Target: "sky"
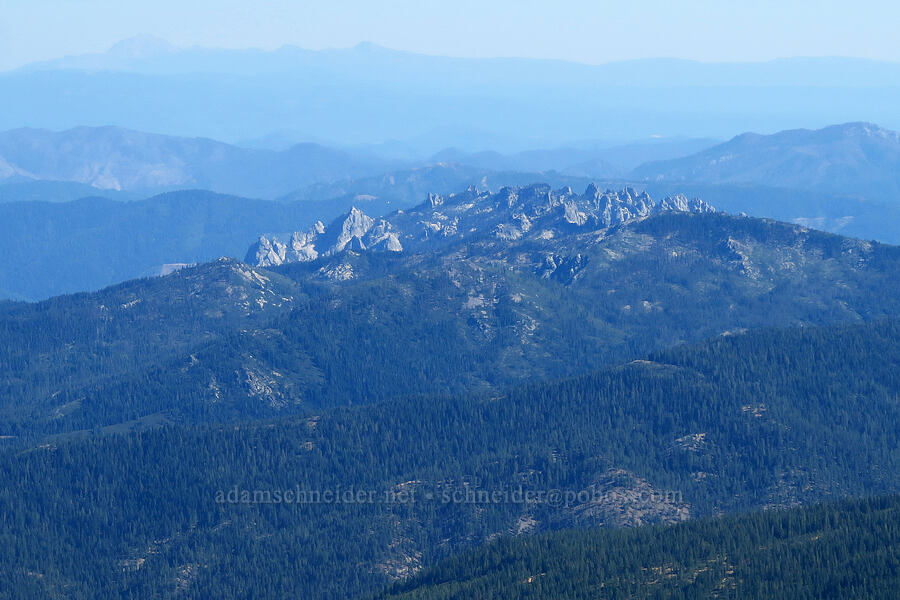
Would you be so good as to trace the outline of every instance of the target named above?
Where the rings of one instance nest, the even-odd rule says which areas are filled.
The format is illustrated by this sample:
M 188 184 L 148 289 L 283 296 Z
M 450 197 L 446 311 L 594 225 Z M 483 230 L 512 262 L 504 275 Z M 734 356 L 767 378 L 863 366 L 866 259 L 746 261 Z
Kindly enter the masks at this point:
M 7 70 L 33 61 L 106 50 L 117 41 L 137 35 L 155 35 L 179 46 L 199 45 L 212 47 L 273 49 L 288 44 L 314 49 L 351 47 L 364 40 L 392 48 L 428 54 L 473 57 L 509 56 L 562 59 L 588 63 L 652 57 L 673 57 L 706 61 L 755 61 L 794 56 L 845 56 L 900 61 L 900 43 L 895 35 L 900 18 L 900 3 L 895 1 L 841 0 L 639 0 L 610 2 L 603 0 L 441 0 L 327 0 L 323 1 L 257 0 L 253 2 L 225 0 L 0 0 L 0 69 Z

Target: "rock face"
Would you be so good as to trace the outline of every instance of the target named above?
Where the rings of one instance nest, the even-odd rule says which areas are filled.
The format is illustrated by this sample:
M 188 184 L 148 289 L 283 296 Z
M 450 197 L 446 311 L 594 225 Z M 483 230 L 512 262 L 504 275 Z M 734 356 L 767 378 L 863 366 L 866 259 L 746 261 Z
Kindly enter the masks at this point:
M 397 233 L 393 231 L 391 224 L 383 219 L 373 219 L 354 207 L 350 212 L 337 220 L 327 228 L 319 221 L 306 232 L 292 232 L 289 244 L 285 244 L 276 237 L 263 236 L 249 249 L 245 262 L 261 267 L 274 266 L 292 262 L 309 262 L 321 257 L 330 256 L 348 250 L 358 251 L 375 250 L 384 250 L 398 252 L 403 250 Z
M 252 246 L 248 252 L 245 262 L 259 266 L 270 266 L 279 265 L 285 262 L 286 256 L 286 245 L 273 238 L 271 240 L 265 236 L 260 236 L 259 240 Z
M 570 235 L 604 231 L 625 223 L 664 212 L 715 212 L 714 208 L 699 199 L 690 200 L 679 194 L 656 203 L 646 192 L 638 193 L 629 187 L 620 191 L 602 191 L 592 183 L 581 196 L 566 188 L 555 191 L 543 183 L 520 188 L 504 188 L 495 193 L 481 192 L 473 188 L 446 197 L 430 194 L 424 203 L 407 211 L 397 211 L 383 219 L 373 219 L 355 208 L 326 227 L 320 222 L 307 232 L 294 232 L 287 244 L 275 237 L 262 237 L 249 250 L 246 262 L 263 267 L 293 262 L 306 262 L 347 251 L 425 251 L 451 243 L 487 235 L 504 241 L 535 239 L 544 241 Z

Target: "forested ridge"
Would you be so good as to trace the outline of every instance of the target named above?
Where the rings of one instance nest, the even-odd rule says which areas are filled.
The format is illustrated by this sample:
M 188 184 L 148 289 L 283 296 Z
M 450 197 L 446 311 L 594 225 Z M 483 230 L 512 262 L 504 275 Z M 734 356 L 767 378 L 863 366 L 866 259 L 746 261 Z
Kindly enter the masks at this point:
M 671 598 L 822 599 L 826 598 L 895 599 L 900 585 L 900 495 L 692 521 L 672 526 L 647 526 L 634 529 L 565 531 L 528 538 L 509 538 L 457 556 L 376 596 L 381 600 L 507 599 Z
M 753 331 L 647 355 L 642 359 L 580 377 L 510 389 L 506 392 L 442 397 L 415 395 L 366 406 L 332 408 L 307 415 L 232 424 L 166 425 L 142 431 L 53 438 L 26 450 L 10 439 L 0 462 L 0 571 L 10 574 L 6 598 L 260 597 L 294 595 L 322 598 L 364 596 L 453 554 L 503 536 L 573 527 L 639 525 L 679 522 L 685 518 L 895 492 L 900 489 L 897 435 L 900 350 L 900 325 L 891 320 L 862 325 Z M 271 503 L 217 502 L 219 492 L 361 490 L 383 498 L 406 492 L 406 501 Z M 520 489 L 538 494 L 533 501 L 453 501 L 453 494 L 473 490 L 510 492 Z M 568 501 L 548 501 L 539 495 L 553 490 L 571 494 Z

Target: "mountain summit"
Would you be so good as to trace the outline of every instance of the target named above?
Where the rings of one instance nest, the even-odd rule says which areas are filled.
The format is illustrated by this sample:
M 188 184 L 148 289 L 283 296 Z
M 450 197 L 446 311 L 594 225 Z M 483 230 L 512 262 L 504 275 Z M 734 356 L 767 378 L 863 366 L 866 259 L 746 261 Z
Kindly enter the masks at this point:
M 306 232 L 297 231 L 293 233 L 288 243 L 281 243 L 276 237 L 269 238 L 263 235 L 248 251 L 246 262 L 260 266 L 275 266 L 290 262 L 308 262 L 324 256 L 330 256 L 346 250 L 362 251 L 383 249 L 390 251 L 402 251 L 402 246 L 390 223 L 382 219 L 375 220 L 353 206 L 348 213 L 337 219 L 328 229 L 319 220 Z
M 163 54 L 175 53 L 179 49 L 167 41 L 159 37 L 147 34 L 143 34 L 119 41 L 109 48 L 106 55 L 122 59 L 139 59 Z

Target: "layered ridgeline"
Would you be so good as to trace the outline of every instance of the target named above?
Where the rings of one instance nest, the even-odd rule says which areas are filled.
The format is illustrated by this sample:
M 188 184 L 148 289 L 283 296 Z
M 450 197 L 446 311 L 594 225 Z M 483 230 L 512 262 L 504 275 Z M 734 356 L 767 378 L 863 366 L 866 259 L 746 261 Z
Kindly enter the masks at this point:
M 504 536 L 519 536 L 562 528 L 670 523 L 737 510 L 789 507 L 830 498 L 900 492 L 897 436 L 900 351 L 900 325 L 895 321 L 853 326 L 762 331 L 722 337 L 702 344 L 659 352 L 586 376 L 494 393 L 448 398 L 411 397 L 369 406 L 328 410 L 265 422 L 190 427 L 178 426 L 74 440 L 56 438 L 24 451 L 14 447 L 0 454 L 0 565 L 8 598 L 284 597 L 339 598 L 366 597 L 453 554 Z M 508 543 L 462 558 L 395 591 L 422 589 L 424 598 L 458 590 L 458 597 L 517 596 L 523 583 L 534 576 L 530 589 L 557 598 L 603 579 L 622 591 L 639 593 L 658 579 L 662 591 L 696 585 L 702 591 L 721 583 L 744 598 L 762 584 L 761 593 L 824 585 L 870 581 L 859 595 L 877 594 L 882 576 L 896 576 L 896 513 L 879 513 L 877 503 L 858 508 L 858 529 L 845 532 L 840 511 L 764 515 L 664 530 L 542 538 L 533 544 Z M 779 577 L 816 556 L 815 569 L 842 562 L 834 572 L 812 582 L 812 572 Z M 775 564 L 790 547 L 796 562 Z
M 694 522 L 677 526 L 618 531 L 563 532 L 534 539 L 507 540 L 463 555 L 391 589 L 379 599 L 432 600 L 458 598 L 501 599 L 511 598 L 580 600 L 601 597 L 656 598 L 686 598 L 735 597 L 762 600 L 772 598 L 895 598 L 900 584 L 897 568 L 900 549 L 900 496 Z
M 0 132 L 0 187 L 5 183 L 67 182 L 101 190 L 116 190 L 148 194 L 183 189 L 203 189 L 221 193 L 268 198 L 276 198 L 310 184 L 378 174 L 397 166 L 398 162 L 346 152 L 310 143 L 298 144 L 281 151 L 248 149 L 209 139 L 159 135 L 115 127 L 78 127 L 63 131 L 23 128 Z
M 405 395 L 497 391 L 522 382 L 580 374 L 665 347 L 756 327 L 858 322 L 900 315 L 900 249 L 831 235 L 781 223 L 713 213 L 704 203 L 677 197 L 658 202 L 633 192 L 574 194 L 533 185 L 492 194 L 472 191 L 432 199 L 418 207 L 373 220 L 357 211 L 305 234 L 303 243 L 254 249 L 250 258 L 266 264 L 284 252 L 284 265 L 264 269 L 229 260 L 187 268 L 167 277 L 133 281 L 95 293 L 61 297 L 37 304 L 5 306 L 0 315 L 0 385 L 5 435 L 30 436 L 165 419 L 194 422 L 310 411 L 321 407 L 375 402 Z

